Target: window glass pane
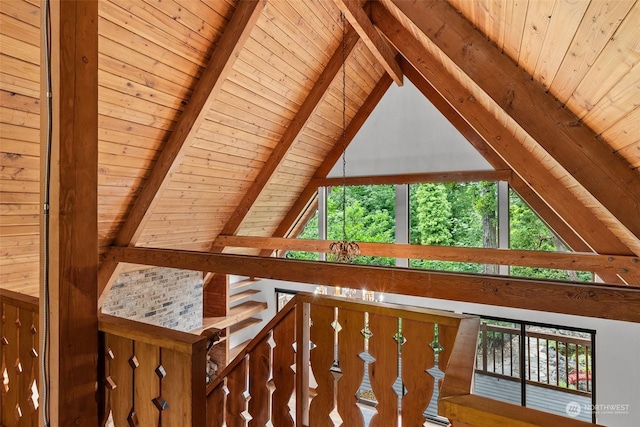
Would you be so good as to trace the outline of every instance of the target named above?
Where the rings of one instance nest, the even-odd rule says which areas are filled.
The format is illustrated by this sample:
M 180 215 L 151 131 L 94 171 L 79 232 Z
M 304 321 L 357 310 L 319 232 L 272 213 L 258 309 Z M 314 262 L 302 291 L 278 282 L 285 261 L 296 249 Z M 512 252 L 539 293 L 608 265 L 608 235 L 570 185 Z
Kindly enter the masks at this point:
M 514 191 L 510 190 L 509 202 L 510 216 L 510 249 L 541 251 L 561 251 L 566 252 L 571 251 L 564 244 L 537 215 Z M 521 266 L 514 266 L 510 268 L 511 275 L 523 277 L 578 281 L 592 281 L 593 277 L 590 272 L 585 272 Z
M 467 247 L 497 247 L 497 186 L 495 182 L 467 182 L 463 183 L 427 183 L 410 185 L 410 224 L 409 239 L 410 243 L 420 245 L 433 245 Z M 451 262 L 436 260 L 410 260 L 410 267 L 419 268 L 478 273 L 497 273 L 497 267 L 468 262 Z
M 316 240 L 319 238 L 318 221 L 319 221 L 317 208 L 315 213 L 308 221 L 303 230 L 297 237 L 301 239 L 311 239 Z M 306 260 L 319 260 L 318 253 L 314 252 L 296 251 L 287 251 L 285 255 L 286 258 Z
M 364 185 L 362 186 L 346 186 L 344 195 L 345 199 L 346 221 L 345 226 L 346 238 L 351 241 L 364 242 L 394 243 L 395 239 L 395 185 Z M 328 191 L 327 209 L 328 213 L 327 220 L 327 240 L 343 240 L 343 187 L 333 187 Z M 391 266 L 395 264 L 395 258 L 367 256 L 357 256 L 353 263 Z

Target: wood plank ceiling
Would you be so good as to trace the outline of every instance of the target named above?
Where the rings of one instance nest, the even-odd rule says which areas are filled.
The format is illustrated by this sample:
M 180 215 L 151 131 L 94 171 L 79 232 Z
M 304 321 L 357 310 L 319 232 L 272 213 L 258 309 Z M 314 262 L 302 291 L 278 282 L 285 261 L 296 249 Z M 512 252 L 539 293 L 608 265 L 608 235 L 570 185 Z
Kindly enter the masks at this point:
M 211 246 L 218 235 L 285 236 L 315 190 L 308 185 L 312 178 L 323 178 L 336 160 L 342 145 L 342 61 L 346 57 L 346 120 L 349 140 L 384 93 L 402 64 L 414 68 L 435 87 L 437 83 L 427 73 L 448 75 L 462 90 L 435 88 L 466 120 L 538 199 L 579 236 L 580 246 L 603 254 L 640 255 L 640 173 L 640 3 L 634 0 L 604 1 L 491 1 L 407 2 L 386 0 L 364 5 L 365 14 L 348 14 L 356 29 L 347 24 L 344 52 L 339 8 L 352 11 L 363 2 L 323 0 L 200 1 L 190 0 L 103 0 L 99 2 L 99 245 L 101 254 L 112 244 L 205 251 L 222 249 Z M 37 0 L 0 1 L 0 255 L 0 286 L 31 294 L 38 294 L 40 157 L 40 8 Z M 481 116 L 454 100 L 465 92 L 501 127 L 499 132 L 472 123 Z M 435 71 L 421 70 L 415 52 L 436 58 Z M 558 122 L 557 131 L 549 131 L 557 118 L 573 117 L 572 123 Z M 381 31 L 362 39 L 372 22 Z M 388 61 L 397 49 L 404 58 L 396 64 Z M 116 266 L 102 265 L 103 281 Z M 397 41 L 403 30 L 415 44 Z M 495 80 L 492 65 L 509 80 Z M 513 73 L 528 72 L 528 83 Z M 610 179 L 599 184 L 592 177 Z

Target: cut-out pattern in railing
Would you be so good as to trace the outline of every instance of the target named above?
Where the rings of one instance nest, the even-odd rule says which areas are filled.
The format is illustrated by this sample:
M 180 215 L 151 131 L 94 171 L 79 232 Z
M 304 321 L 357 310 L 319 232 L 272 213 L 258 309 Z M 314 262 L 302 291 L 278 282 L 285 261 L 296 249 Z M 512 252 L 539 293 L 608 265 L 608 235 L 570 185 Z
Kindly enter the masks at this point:
M 342 426 L 361 427 L 418 426 L 425 422 L 425 412 L 442 381 L 461 320 L 469 317 L 427 310 L 410 309 L 299 293 L 269 324 L 221 374 L 212 384 L 208 399 L 209 427 L 231 426 L 283 426 L 306 425 L 324 427 Z M 472 344 L 468 362 L 461 367 L 470 372 L 453 377 L 461 393 L 469 393 L 475 347 Z M 360 406 L 360 393 L 364 379 L 370 384 L 375 406 L 365 417 Z M 478 334 L 476 322 L 470 325 L 476 327 L 470 334 Z M 295 400 L 295 416 L 289 410 Z M 226 414 L 219 413 L 224 406 Z M 438 336 L 433 332 L 437 326 Z
M 100 320 L 100 329 L 102 333 L 102 341 L 105 349 L 104 384 L 106 388 L 104 426 L 200 426 L 205 424 L 206 417 L 205 386 L 206 348 L 207 338 L 110 316 L 103 316 Z
M 39 373 L 38 299 L 4 290 L 0 302 L 0 425 L 8 427 L 37 425 L 38 421 L 39 395 L 38 389 Z

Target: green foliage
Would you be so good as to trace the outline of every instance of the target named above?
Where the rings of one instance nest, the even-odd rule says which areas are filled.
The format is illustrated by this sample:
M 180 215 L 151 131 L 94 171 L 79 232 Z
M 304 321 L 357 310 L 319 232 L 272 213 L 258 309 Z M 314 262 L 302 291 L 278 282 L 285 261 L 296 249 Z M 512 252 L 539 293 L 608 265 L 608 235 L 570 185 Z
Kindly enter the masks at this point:
M 440 184 L 427 183 L 410 185 L 410 222 L 409 241 L 414 244 L 468 247 L 495 247 L 497 216 L 497 184 L 493 182 L 465 182 Z M 395 241 L 395 187 L 391 185 L 373 186 L 350 186 L 345 188 L 346 204 L 346 221 L 345 228 L 347 240 L 391 243 Z M 556 251 L 566 250 L 563 244 L 522 200 L 513 191 L 510 195 L 510 236 L 512 249 Z M 327 239 L 332 240 L 343 239 L 343 187 L 335 187 L 330 190 L 327 202 L 328 218 Z M 511 268 L 511 275 L 537 278 L 591 281 L 591 273 L 516 266 Z M 491 271 L 481 264 L 469 262 L 452 262 L 433 260 L 410 260 L 410 267 L 437 270 L 476 273 Z M 396 261 L 392 258 L 360 256 L 353 262 L 361 264 L 393 266 Z M 309 222 L 299 237 L 306 239 L 318 239 L 318 218 L 317 213 Z M 290 251 L 286 257 L 300 259 L 317 259 L 317 253 Z
M 512 249 L 543 251 L 567 251 L 566 247 L 552 232 L 548 227 L 515 192 L 510 191 L 510 241 Z M 569 272 L 562 270 L 544 268 L 513 266 L 510 273 L 515 276 L 561 280 L 578 280 L 587 282 L 593 280 L 590 272 Z

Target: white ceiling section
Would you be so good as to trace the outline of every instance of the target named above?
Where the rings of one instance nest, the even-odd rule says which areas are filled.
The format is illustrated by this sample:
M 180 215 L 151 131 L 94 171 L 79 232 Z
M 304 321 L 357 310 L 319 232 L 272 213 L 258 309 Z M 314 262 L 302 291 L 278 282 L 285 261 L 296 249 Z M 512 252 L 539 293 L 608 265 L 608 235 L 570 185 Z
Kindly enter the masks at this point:
M 346 176 L 389 175 L 411 173 L 420 173 L 471 170 L 493 170 L 491 166 L 431 103 L 418 90 L 409 80 L 405 79 L 403 87 L 392 85 L 377 106 L 347 149 Z M 342 160 L 340 158 L 328 177 L 342 176 Z

